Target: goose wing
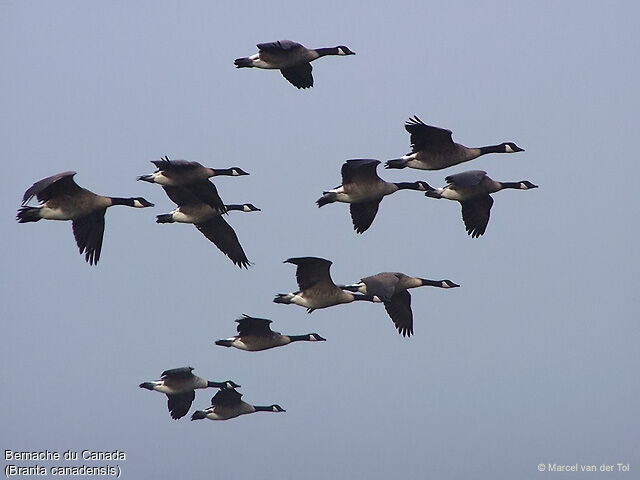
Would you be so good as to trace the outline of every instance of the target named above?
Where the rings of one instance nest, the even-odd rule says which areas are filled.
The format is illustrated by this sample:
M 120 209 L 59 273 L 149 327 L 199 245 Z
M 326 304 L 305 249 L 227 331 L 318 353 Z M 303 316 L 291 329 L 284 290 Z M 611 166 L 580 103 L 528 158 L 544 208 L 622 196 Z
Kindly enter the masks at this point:
M 380 164 L 380 160 L 371 159 L 352 159 L 346 161 L 342 166 L 341 170 L 343 186 L 352 183 L 362 183 L 377 182 L 381 180 L 377 173 L 377 165 Z
M 233 388 L 229 388 L 225 389 L 221 389 L 212 397 L 211 402 L 211 406 L 231 406 L 239 404 L 241 400 L 242 395 Z
M 468 234 L 472 236 L 472 238 L 476 238 L 484 234 L 489 221 L 491 208 L 493 204 L 493 198 L 489 195 L 478 197 L 469 200 L 460 202 L 462 206 L 462 217 Z
M 449 130 L 427 125 L 422 122 L 417 116 L 415 116 L 405 123 L 405 129 L 410 135 L 410 140 L 413 154 L 430 146 L 438 146 L 442 147 L 450 145 L 453 145 L 452 132 Z
M 203 223 L 195 224 L 196 228 L 208 239 L 215 244 L 217 248 L 225 254 L 235 264 L 242 268 L 247 268 L 250 264 L 234 230 L 221 216 L 215 216 Z
M 219 213 L 226 213 L 226 208 L 216 189 L 215 185 L 208 180 L 203 181 L 195 182 L 186 186 L 163 186 L 163 188 L 170 199 L 179 206 L 192 205 L 204 203 L 210 206 Z
M 411 308 L 411 294 L 406 290 L 402 290 L 392 296 L 390 301 L 384 303 L 385 308 L 390 318 L 391 318 L 399 333 L 405 336 L 411 336 L 413 333 L 413 316 Z
M 384 272 L 360 279 L 366 284 L 366 293 L 370 295 L 374 295 L 381 299 L 384 303 L 392 300 L 391 299 L 394 294 L 396 286 L 399 281 L 398 277 L 394 274 L 389 272 Z
M 270 326 L 271 320 L 253 317 L 246 315 L 244 315 L 235 321 L 238 323 L 237 330 L 239 336 L 269 336 L 272 332 Z
M 192 373 L 193 369 L 192 367 L 181 367 L 163 371 L 160 378 L 165 379 L 169 378 L 173 379 L 185 379 L 190 378 L 194 376 Z
M 285 79 L 295 86 L 300 89 L 309 88 L 313 86 L 312 67 L 310 63 L 303 63 L 292 67 L 284 68 L 280 70 Z
M 105 223 L 105 218 L 106 208 L 102 208 L 82 217 L 74 219 L 72 223 L 72 229 L 80 254 L 85 253 L 85 260 L 91 265 L 96 265 L 99 261 L 103 239 Z
M 328 260 L 316 257 L 301 257 L 297 258 L 291 258 L 285 261 L 285 263 L 290 263 L 297 266 L 296 273 L 297 282 L 300 290 L 305 290 L 321 282 L 331 285 L 335 285 L 332 280 L 329 272 L 332 262 Z
M 26 205 L 35 194 L 40 203 L 44 203 L 53 197 L 61 195 L 72 195 L 84 190 L 76 184 L 73 177 L 77 172 L 71 171 L 66 171 L 35 182 L 32 186 L 27 189 L 23 196 L 22 205 Z
M 376 216 L 382 198 L 368 202 L 354 203 L 350 203 L 350 212 L 354 229 L 358 233 L 363 233 L 370 227 Z
M 466 187 L 470 187 L 475 186 L 480 184 L 486 176 L 486 172 L 479 170 L 471 170 L 452 175 L 446 177 L 445 180 L 448 184 L 457 186 Z
M 280 40 L 280 41 L 261 43 L 256 45 L 260 52 L 278 52 L 294 50 L 304 47 L 299 43 L 288 40 Z
M 187 392 L 176 394 L 167 394 L 168 399 L 167 404 L 171 417 L 175 420 L 179 419 L 185 416 L 188 412 L 195 398 L 195 392 L 196 391 L 192 390 Z
M 183 160 L 170 160 L 166 155 L 163 159 L 156 161 L 151 161 L 156 167 L 158 172 L 161 171 L 182 172 L 199 169 L 204 167 L 199 162 Z

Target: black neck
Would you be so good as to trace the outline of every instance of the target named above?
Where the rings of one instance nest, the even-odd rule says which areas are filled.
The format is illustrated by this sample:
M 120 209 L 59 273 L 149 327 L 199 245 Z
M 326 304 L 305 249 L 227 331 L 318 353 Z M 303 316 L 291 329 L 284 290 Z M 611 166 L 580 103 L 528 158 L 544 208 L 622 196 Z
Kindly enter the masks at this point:
M 521 183 L 523 182 L 499 182 L 501 186 L 501 189 L 521 189 Z
M 227 387 L 227 383 L 225 382 L 220 382 L 208 381 L 207 383 L 208 387 L 213 388 L 225 388 Z
M 310 339 L 308 334 L 306 335 L 291 335 L 289 336 L 290 342 L 301 341 L 309 341 Z
M 357 294 L 353 294 L 354 300 L 355 301 L 367 301 L 372 302 L 374 301 L 374 297 L 371 295 Z
M 494 145 L 490 146 L 484 146 L 479 148 L 481 153 L 479 154 L 482 155 L 492 153 L 505 153 L 505 149 L 503 145 Z
M 417 182 L 397 182 L 399 183 L 395 183 L 396 187 L 400 190 L 404 189 L 419 190 L 420 188 L 419 183 Z
M 227 168 L 225 169 L 212 169 L 214 173 L 215 176 L 224 175 L 228 176 L 232 176 L 233 175 L 232 168 Z
M 225 205 L 226 209 L 229 211 L 240 211 L 244 210 L 244 205 L 230 204 L 232 205 Z
M 112 205 L 122 205 L 134 207 L 134 199 L 132 198 L 111 197 L 109 197 L 112 203 Z
M 329 47 L 325 48 L 321 48 L 315 49 L 319 56 L 334 55 L 338 55 L 338 48 L 336 47 Z
M 267 411 L 271 412 L 273 411 L 273 407 L 271 406 L 258 406 L 254 405 L 255 412 L 256 411 Z
M 422 281 L 422 285 L 424 286 L 428 286 L 441 287 L 442 285 L 442 281 L 437 281 L 425 279 L 419 279 Z

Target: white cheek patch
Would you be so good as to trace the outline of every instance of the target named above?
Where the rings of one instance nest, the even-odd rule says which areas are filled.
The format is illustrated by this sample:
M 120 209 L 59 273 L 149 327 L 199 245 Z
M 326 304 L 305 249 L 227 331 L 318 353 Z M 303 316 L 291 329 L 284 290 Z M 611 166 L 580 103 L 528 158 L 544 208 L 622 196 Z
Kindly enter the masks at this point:
M 447 282 L 443 281 L 442 283 L 442 287 L 445 288 L 449 288 L 449 284 Z
M 134 200 L 134 207 L 141 208 L 143 208 L 144 207 L 140 201 L 138 200 Z
M 529 188 L 525 185 L 527 184 L 521 183 L 520 183 L 520 188 L 522 189 L 526 189 Z
M 514 153 L 514 151 L 510 145 L 506 144 L 505 147 L 505 152 L 508 153 Z
M 341 55 L 346 55 L 346 53 L 340 48 L 338 48 L 338 54 Z

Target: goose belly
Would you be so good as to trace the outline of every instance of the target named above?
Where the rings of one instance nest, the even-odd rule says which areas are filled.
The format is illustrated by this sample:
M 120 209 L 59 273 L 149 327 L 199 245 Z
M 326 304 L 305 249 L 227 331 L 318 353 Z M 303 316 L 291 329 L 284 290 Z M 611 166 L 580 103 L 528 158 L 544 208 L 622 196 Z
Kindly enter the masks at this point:
M 179 223 L 196 224 L 205 222 L 217 214 L 212 208 L 205 204 L 201 204 L 196 209 L 192 206 L 188 208 L 181 207 L 171 212 L 173 220 Z

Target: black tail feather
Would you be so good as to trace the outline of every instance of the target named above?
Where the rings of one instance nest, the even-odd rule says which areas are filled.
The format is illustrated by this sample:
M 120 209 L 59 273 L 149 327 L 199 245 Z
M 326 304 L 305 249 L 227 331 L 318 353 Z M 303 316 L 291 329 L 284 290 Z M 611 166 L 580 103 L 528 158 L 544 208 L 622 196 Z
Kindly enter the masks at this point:
M 40 213 L 40 207 L 34 207 L 24 206 L 19 209 L 17 213 L 16 218 L 19 223 L 35 222 L 41 220 Z

